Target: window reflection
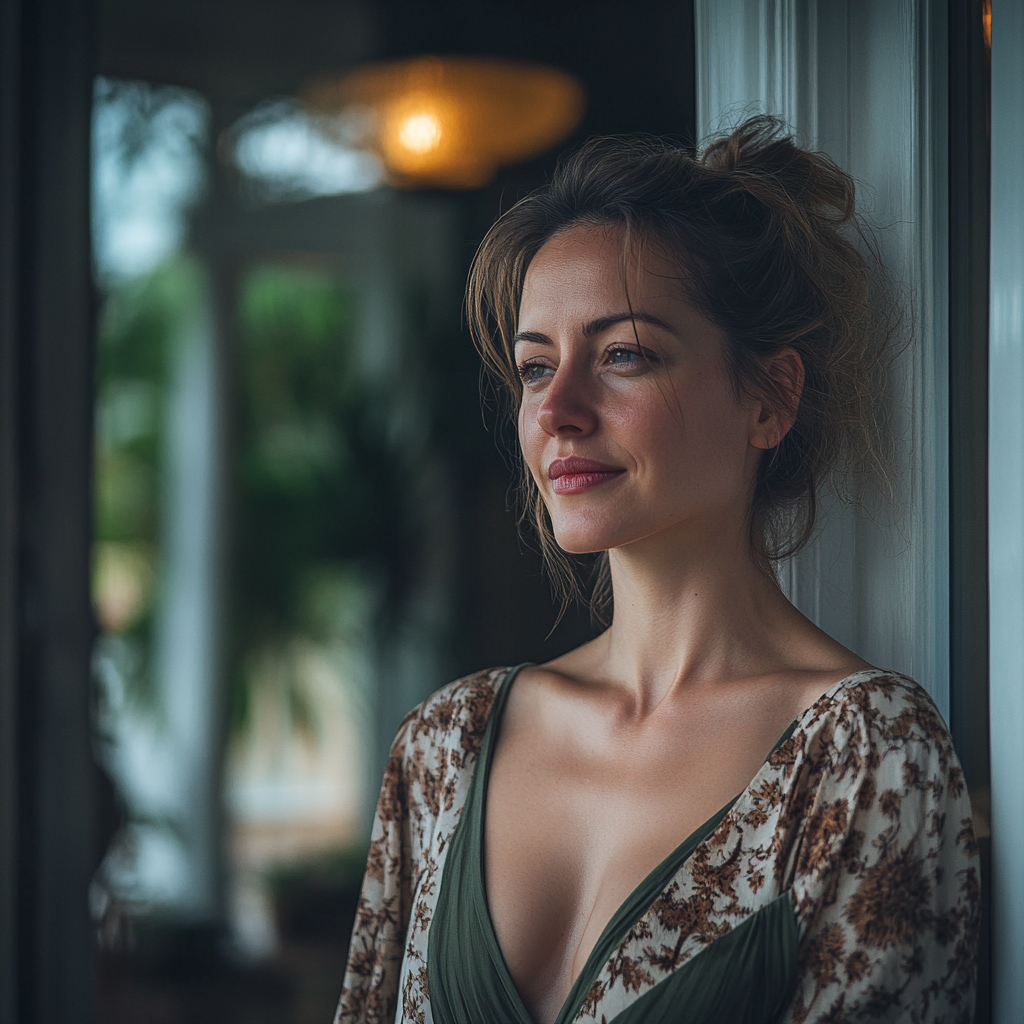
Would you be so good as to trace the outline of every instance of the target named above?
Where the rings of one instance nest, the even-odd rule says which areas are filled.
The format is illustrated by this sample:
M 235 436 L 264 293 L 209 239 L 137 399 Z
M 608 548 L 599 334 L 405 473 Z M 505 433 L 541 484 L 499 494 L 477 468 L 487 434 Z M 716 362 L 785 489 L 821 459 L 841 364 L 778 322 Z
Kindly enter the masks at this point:
M 282 201 L 366 191 L 379 185 L 383 179 L 383 168 L 378 158 L 354 145 L 361 132 L 357 123 L 347 127 L 339 119 L 331 136 L 327 136 L 295 100 L 277 99 L 265 102 L 239 120 L 225 135 L 224 144 L 243 176 L 243 194 L 258 201 Z

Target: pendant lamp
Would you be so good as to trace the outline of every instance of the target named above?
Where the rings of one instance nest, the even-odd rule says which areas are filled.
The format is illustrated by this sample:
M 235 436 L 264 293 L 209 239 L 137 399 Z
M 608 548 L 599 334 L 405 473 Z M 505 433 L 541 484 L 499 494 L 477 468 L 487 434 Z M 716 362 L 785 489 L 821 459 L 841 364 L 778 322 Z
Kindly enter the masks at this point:
M 428 57 L 362 65 L 342 77 L 324 77 L 308 83 L 301 100 L 325 131 L 351 143 L 354 132 L 360 145 L 375 152 L 383 162 L 391 183 L 400 187 L 466 189 L 481 187 L 492 181 L 499 167 L 536 157 L 567 137 L 581 122 L 585 105 L 584 90 L 578 79 L 565 71 L 535 63 L 494 58 Z

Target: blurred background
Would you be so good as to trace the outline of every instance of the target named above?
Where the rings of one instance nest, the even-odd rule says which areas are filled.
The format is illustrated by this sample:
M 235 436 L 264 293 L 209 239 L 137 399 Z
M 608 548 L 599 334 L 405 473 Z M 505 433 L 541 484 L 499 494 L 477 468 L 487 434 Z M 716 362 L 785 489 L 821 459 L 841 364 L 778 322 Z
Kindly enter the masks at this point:
M 93 742 L 102 776 L 101 859 L 88 893 L 98 945 L 97 1018 L 103 1024 L 135 1022 L 325 1022 L 336 1004 L 377 789 L 388 747 L 404 712 L 452 677 L 493 665 L 545 659 L 589 637 L 592 624 L 575 609 L 560 622 L 536 554 L 517 539 L 507 425 L 495 396 L 479 390 L 479 364 L 460 316 L 464 282 L 475 247 L 497 214 L 547 178 L 561 150 L 594 133 L 652 132 L 692 142 L 695 114 L 692 5 L 680 3 L 465 2 L 187 2 L 105 0 L 97 9 L 98 56 L 91 111 L 91 238 L 97 301 L 91 590 L 99 634 L 93 647 Z

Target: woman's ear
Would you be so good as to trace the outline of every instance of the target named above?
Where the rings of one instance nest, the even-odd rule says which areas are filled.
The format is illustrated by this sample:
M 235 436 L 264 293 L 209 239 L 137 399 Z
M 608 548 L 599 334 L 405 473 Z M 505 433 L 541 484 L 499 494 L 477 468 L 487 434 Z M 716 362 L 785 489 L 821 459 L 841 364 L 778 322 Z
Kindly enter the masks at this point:
M 763 368 L 772 382 L 771 392 L 760 400 L 757 418 L 752 427 L 749 443 L 756 448 L 767 450 L 774 448 L 782 441 L 795 422 L 805 379 L 805 369 L 800 355 L 791 347 L 784 347 L 763 361 Z

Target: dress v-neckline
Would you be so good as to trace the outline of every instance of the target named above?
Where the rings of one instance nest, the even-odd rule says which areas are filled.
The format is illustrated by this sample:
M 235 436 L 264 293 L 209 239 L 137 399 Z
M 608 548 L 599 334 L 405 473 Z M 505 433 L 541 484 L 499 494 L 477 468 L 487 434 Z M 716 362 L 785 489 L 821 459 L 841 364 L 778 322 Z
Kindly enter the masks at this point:
M 635 887 L 612 915 L 573 982 L 553 1024 L 568 1024 L 575 1019 L 594 981 L 628 932 L 687 862 L 698 846 L 713 835 L 734 805 L 749 791 L 779 748 L 793 735 L 803 717 L 855 675 L 867 670 L 858 670 L 835 683 L 785 729 L 747 786 L 718 811 L 694 830 Z M 503 987 L 515 1001 L 515 1008 L 520 1019 L 516 1024 L 535 1024 L 519 993 L 500 947 L 487 903 L 484 873 L 484 848 L 488 784 L 496 737 L 512 685 L 521 670 L 533 663 L 526 662 L 511 668 L 500 684 L 483 736 L 476 772 L 483 771 L 478 784 L 475 776 L 473 790 L 478 786 L 479 813 L 478 832 L 471 862 L 478 876 L 475 880 L 482 901 L 481 920 L 485 941 L 492 945 L 492 961 L 496 970 L 504 972 Z

